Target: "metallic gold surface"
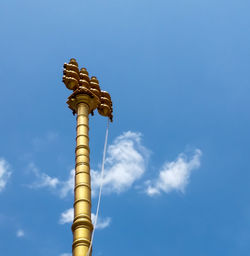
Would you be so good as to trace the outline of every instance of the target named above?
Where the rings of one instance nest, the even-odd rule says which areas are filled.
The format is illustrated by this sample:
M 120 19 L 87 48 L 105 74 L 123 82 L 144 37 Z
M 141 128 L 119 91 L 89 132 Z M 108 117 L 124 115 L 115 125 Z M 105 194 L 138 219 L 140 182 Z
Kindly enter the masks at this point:
M 113 108 L 111 98 L 108 92 L 101 91 L 99 84 L 99 82 L 96 77 L 89 78 L 87 70 L 83 67 L 79 72 L 78 64 L 75 59 L 71 59 L 69 63 L 64 63 L 63 81 L 67 88 L 74 91 L 68 98 L 67 105 L 73 112 L 73 114 L 77 113 L 75 160 L 75 177 L 74 200 L 74 218 L 72 226 L 73 237 L 72 252 L 72 256 L 87 256 L 91 241 L 91 237 L 93 229 L 91 218 L 91 180 L 90 175 L 89 144 L 89 113 L 93 114 L 93 110 L 97 109 L 100 114 L 108 117 L 112 122 L 113 116 Z

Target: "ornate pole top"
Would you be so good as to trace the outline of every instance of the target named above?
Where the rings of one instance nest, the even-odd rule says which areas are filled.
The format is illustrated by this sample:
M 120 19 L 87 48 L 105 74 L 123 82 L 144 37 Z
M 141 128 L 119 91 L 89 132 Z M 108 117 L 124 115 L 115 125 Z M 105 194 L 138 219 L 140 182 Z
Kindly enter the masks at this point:
M 67 102 L 70 108 L 75 115 L 77 102 L 75 97 L 78 95 L 87 95 L 93 100 L 89 104 L 91 114 L 97 108 L 100 115 L 109 117 L 112 123 L 113 117 L 113 107 L 111 99 L 109 93 L 100 89 L 99 83 L 98 79 L 94 76 L 90 78 L 86 68 L 81 68 L 79 72 L 78 62 L 73 58 L 69 62 L 64 64 L 63 77 L 62 81 L 63 81 L 65 85 L 69 90 L 73 90 L 73 93 L 69 97 Z

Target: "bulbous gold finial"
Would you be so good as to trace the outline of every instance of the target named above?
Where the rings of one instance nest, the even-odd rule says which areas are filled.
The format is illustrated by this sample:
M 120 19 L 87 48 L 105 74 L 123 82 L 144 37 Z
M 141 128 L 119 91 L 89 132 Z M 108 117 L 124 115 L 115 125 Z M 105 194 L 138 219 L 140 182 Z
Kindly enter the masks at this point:
M 95 76 L 92 76 L 90 82 L 90 91 L 95 94 L 95 95 L 99 97 L 101 96 L 101 92 L 99 84 L 99 82 Z
M 98 111 L 101 115 L 109 117 L 112 122 L 113 116 L 113 107 L 111 99 L 109 93 L 105 91 L 101 91 L 98 79 L 93 75 L 90 80 L 88 72 L 85 68 L 81 68 L 79 72 L 77 60 L 72 57 L 69 62 L 64 64 L 63 77 L 63 81 L 67 88 L 74 91 L 70 96 L 67 102 L 70 109 L 72 109 L 73 113 L 76 113 L 77 108 L 77 104 L 76 97 L 80 98 L 80 94 L 82 98 L 89 97 L 87 104 L 89 105 L 90 111 L 93 114 L 94 109 L 98 108 Z
M 75 58 L 71 58 L 69 64 L 72 64 L 77 66 L 78 68 L 78 64 Z
M 111 122 L 113 121 L 113 107 L 112 103 L 111 98 L 108 92 L 104 91 L 101 91 L 101 96 L 100 98 L 101 102 L 99 106 L 98 107 L 98 111 L 100 115 L 106 116 L 110 118 Z
M 89 82 L 90 78 L 89 80 L 89 75 L 86 69 L 87 68 L 81 68 L 80 73 L 80 78 L 79 82 L 80 88 L 83 87 L 87 88 L 88 90 L 90 87 Z
M 71 90 L 76 90 L 79 86 L 79 82 L 80 78 L 79 73 L 78 64 L 74 58 L 72 58 L 68 64 L 66 63 L 64 64 L 63 77 L 63 81 L 67 88 Z

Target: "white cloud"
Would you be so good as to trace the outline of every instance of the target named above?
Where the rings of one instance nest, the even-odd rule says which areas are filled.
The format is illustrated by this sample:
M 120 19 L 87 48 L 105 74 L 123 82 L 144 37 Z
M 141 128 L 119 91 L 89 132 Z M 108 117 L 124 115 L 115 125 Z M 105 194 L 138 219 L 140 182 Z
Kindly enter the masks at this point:
M 120 193 L 128 189 L 133 185 L 135 181 L 141 178 L 145 171 L 147 161 L 149 154 L 148 150 L 142 146 L 141 141 L 141 134 L 129 131 L 124 133 L 120 136 L 116 138 L 113 144 L 108 147 L 107 154 L 107 158 L 105 164 L 105 169 L 103 179 L 103 192 L 107 194 L 112 192 L 116 193 Z M 92 189 L 93 195 L 96 195 L 99 187 L 101 183 L 101 173 L 97 171 L 91 170 L 91 177 Z
M 75 209 L 71 208 L 67 210 L 62 213 L 59 221 L 60 224 L 72 223 L 74 218 L 74 210 Z
M 176 161 L 170 162 L 165 163 L 160 171 L 159 176 L 156 181 L 147 181 L 148 186 L 146 190 L 146 193 L 151 196 L 158 194 L 162 192 L 168 193 L 174 190 L 180 191 L 184 193 L 186 187 L 189 182 L 189 179 L 192 171 L 200 167 L 200 160 L 202 153 L 200 149 L 196 149 L 193 156 L 189 161 L 186 156 L 187 155 L 181 154 L 179 155 Z
M 75 178 L 74 180 L 75 171 L 73 168 L 70 172 L 70 174 L 68 180 L 64 181 L 65 182 L 60 182 L 61 184 L 60 192 L 60 196 L 63 198 L 67 196 L 69 192 L 70 193 L 74 194 L 73 193 L 74 187 Z
M 64 254 L 60 254 L 60 256 L 72 256 L 72 253 L 62 253 Z
M 30 185 L 28 186 L 31 188 L 44 188 L 42 187 L 56 188 L 59 183 L 59 182 L 58 178 L 53 178 L 46 174 L 47 173 L 40 172 L 38 168 L 32 163 L 29 164 L 29 169 L 34 173 L 36 177 L 36 181 Z
M 59 195 L 59 196 L 63 198 L 67 196 L 69 192 L 73 194 L 74 184 L 74 170 L 73 168 L 70 172 L 69 177 L 66 181 L 61 181 L 56 177 L 52 177 L 47 174 L 42 172 L 36 167 L 34 163 L 30 163 L 28 167 L 29 170 L 35 175 L 36 179 L 32 184 L 28 185 L 28 187 L 34 189 L 48 187 L 55 190 Z
M 7 161 L 2 158 L 0 160 L 0 192 L 4 189 L 11 175 L 9 164 L 8 165 Z
M 73 208 L 71 208 L 66 210 L 61 214 L 59 222 L 61 224 L 72 223 L 73 221 L 74 216 L 74 212 Z M 103 229 L 109 226 L 111 222 L 111 218 L 110 217 L 104 218 L 98 217 L 97 226 L 96 224 L 96 229 Z M 96 219 L 96 215 L 93 213 L 91 213 L 91 215 L 92 223 L 95 224 Z
M 133 185 L 135 181 L 141 178 L 145 171 L 147 160 L 148 160 L 149 152 L 141 143 L 141 134 L 129 131 L 128 131 L 115 139 L 114 143 L 109 146 L 107 152 L 107 156 L 105 164 L 105 170 L 103 180 L 103 192 L 108 194 L 113 192 L 118 193 L 122 192 L 128 189 Z M 45 173 L 40 172 L 36 166 L 32 162 L 29 166 L 29 168 L 36 176 L 37 180 L 28 187 L 33 188 L 38 188 L 49 187 L 55 189 L 62 198 L 66 197 L 69 193 L 73 194 L 74 188 L 74 169 L 71 170 L 68 180 L 62 181 L 55 177 L 51 177 Z M 91 180 L 93 197 L 97 194 L 101 181 L 101 173 L 97 171 L 91 170 Z
M 23 230 L 22 229 L 18 229 L 20 230 L 17 230 L 16 235 L 18 238 L 24 237 L 25 234 Z
M 103 179 L 103 194 L 117 193 L 118 194 L 131 188 L 137 180 L 141 179 L 145 172 L 149 156 L 149 150 L 142 145 L 141 139 L 142 135 L 139 133 L 128 131 L 117 137 L 112 144 L 108 146 L 107 155 Z M 193 170 L 199 168 L 200 164 L 200 160 L 202 153 L 199 149 L 196 149 L 190 160 L 185 154 L 180 154 L 176 160 L 172 162 L 166 162 L 160 170 L 158 178 L 146 182 L 146 194 L 152 196 L 163 192 L 168 193 L 174 190 L 184 192 L 187 185 L 191 174 Z M 74 169 L 71 170 L 69 177 L 66 181 L 62 181 L 55 177 L 53 178 L 46 174 L 41 172 L 32 164 L 30 164 L 30 168 L 38 179 L 28 187 L 35 188 L 49 187 L 54 189 L 62 198 L 66 197 L 69 193 L 73 195 L 74 187 Z M 96 196 L 98 192 L 101 182 L 101 175 L 100 171 L 91 170 L 91 178 L 92 196 Z M 61 223 L 68 223 L 63 219 L 68 216 L 61 216 Z
M 103 229 L 109 226 L 111 222 L 111 218 L 109 217 L 105 218 L 101 218 L 99 215 L 98 218 L 97 223 L 95 228 L 98 229 Z M 97 216 L 93 213 L 91 213 L 91 217 L 93 225 L 95 225 L 96 217 Z

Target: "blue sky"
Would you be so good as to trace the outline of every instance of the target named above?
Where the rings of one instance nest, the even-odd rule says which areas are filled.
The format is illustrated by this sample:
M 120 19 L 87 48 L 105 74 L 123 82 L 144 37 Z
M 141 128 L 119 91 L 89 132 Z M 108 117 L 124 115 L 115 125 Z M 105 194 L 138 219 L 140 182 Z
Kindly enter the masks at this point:
M 70 230 L 71 210 L 73 202 L 71 173 L 74 166 L 75 119 L 65 103 L 70 93 L 62 83 L 62 65 L 74 56 L 80 65 L 99 78 L 101 88 L 110 92 L 114 108 L 114 122 L 110 127 L 109 145 L 104 184 L 104 193 L 100 211 L 100 220 L 94 242 L 94 255 L 122 255 L 220 256 L 248 256 L 250 249 L 250 166 L 249 162 L 250 142 L 250 86 L 249 60 L 250 56 L 250 2 L 245 0 L 235 1 L 226 0 L 154 1 L 143 0 L 69 1 L 31 1 L 2 0 L 0 6 L 1 39 L 0 44 L 1 62 L 0 159 L 0 255 L 70 256 L 71 251 L 72 235 Z M 93 213 L 96 207 L 96 193 L 99 182 L 99 174 L 107 120 L 96 113 L 94 117 L 90 117 L 90 136 L 93 195 Z

